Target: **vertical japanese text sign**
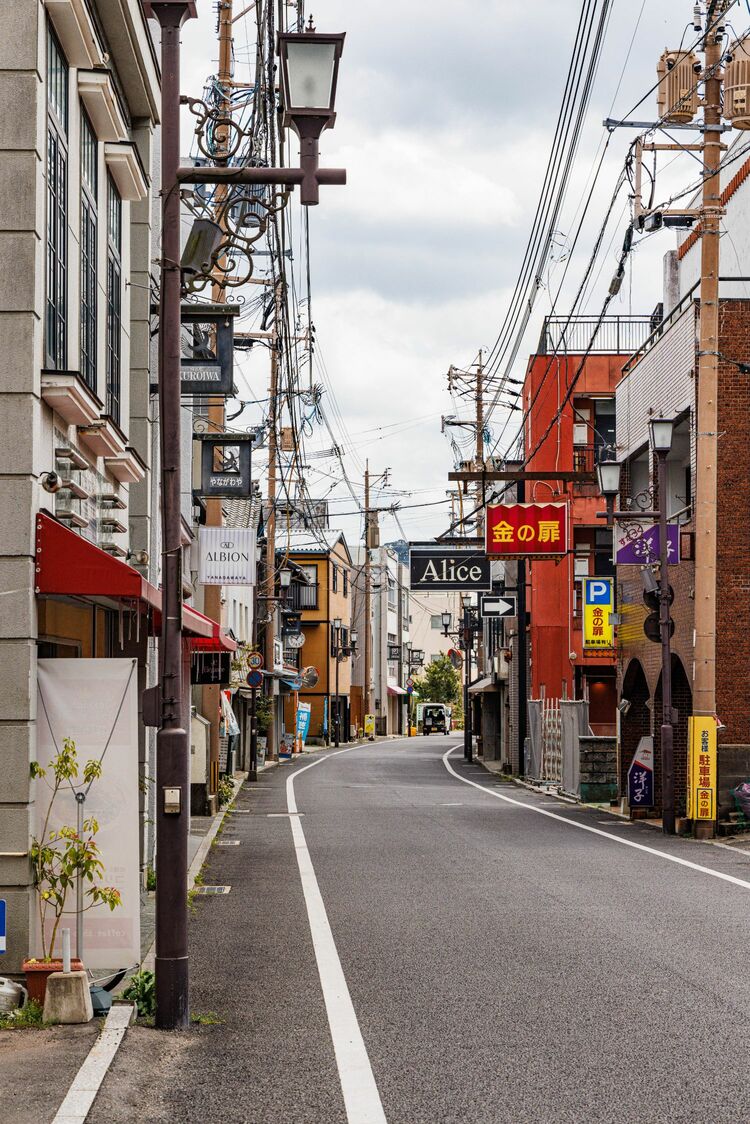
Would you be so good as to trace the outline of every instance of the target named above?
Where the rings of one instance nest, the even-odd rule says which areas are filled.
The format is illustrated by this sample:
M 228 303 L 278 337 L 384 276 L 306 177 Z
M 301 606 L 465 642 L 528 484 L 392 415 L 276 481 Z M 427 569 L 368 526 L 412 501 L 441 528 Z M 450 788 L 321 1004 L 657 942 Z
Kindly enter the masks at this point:
M 583 579 L 583 650 L 614 649 L 614 628 L 611 619 L 614 609 L 614 587 L 612 578 L 587 577 Z
M 717 730 L 715 717 L 710 716 L 693 716 L 688 719 L 688 803 L 687 814 L 689 819 L 707 821 L 715 821 L 717 814 Z
M 526 504 L 489 504 L 486 510 L 486 553 L 495 557 L 515 558 L 560 556 L 567 553 L 567 503 L 552 503 L 544 504 L 530 503 Z

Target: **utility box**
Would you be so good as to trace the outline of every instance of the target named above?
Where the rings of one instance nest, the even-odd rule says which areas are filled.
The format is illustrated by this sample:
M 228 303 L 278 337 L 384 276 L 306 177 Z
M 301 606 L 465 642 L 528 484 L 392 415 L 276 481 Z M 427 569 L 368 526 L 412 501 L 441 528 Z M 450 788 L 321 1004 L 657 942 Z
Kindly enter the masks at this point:
M 697 56 L 692 52 L 666 50 L 662 55 L 658 63 L 657 72 L 659 83 L 657 95 L 657 105 L 659 116 L 670 124 L 688 124 L 695 118 L 698 108 L 698 75 L 695 68 L 698 63 Z
M 724 91 L 724 117 L 730 121 L 734 127 L 740 130 L 750 130 L 750 37 L 734 42 L 730 48 L 731 61 L 726 64 Z

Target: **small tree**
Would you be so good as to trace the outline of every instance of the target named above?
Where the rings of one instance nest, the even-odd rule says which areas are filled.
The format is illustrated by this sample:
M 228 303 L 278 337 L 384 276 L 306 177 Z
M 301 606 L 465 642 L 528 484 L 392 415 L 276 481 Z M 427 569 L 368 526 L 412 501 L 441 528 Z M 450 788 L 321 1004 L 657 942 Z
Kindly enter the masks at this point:
M 415 680 L 415 692 L 418 702 L 430 702 L 441 703 L 454 706 L 460 701 L 460 676 L 447 656 L 441 655 L 431 662 L 420 677 Z
M 54 779 L 52 784 L 47 778 L 47 771 L 36 762 L 31 763 L 31 777 L 44 780 L 51 793 L 44 820 L 41 836 L 32 838 L 30 855 L 39 905 L 39 916 L 44 960 L 53 959 L 58 929 L 64 912 L 68 893 L 79 877 L 89 884 L 85 891 L 88 901 L 84 911 L 104 902 L 112 911 L 121 904 L 120 890 L 100 884 L 104 869 L 95 837 L 100 827 L 93 816 L 83 821 L 81 834 L 76 828 L 66 826 L 50 831 L 49 826 L 53 808 L 61 787 L 68 783 L 74 788 L 78 773 L 77 751 L 74 740 L 65 738 L 50 766 Z M 101 776 L 101 762 L 89 759 L 83 768 L 83 784 L 88 786 Z M 45 923 L 50 915 L 54 918 L 53 928 L 48 942 Z

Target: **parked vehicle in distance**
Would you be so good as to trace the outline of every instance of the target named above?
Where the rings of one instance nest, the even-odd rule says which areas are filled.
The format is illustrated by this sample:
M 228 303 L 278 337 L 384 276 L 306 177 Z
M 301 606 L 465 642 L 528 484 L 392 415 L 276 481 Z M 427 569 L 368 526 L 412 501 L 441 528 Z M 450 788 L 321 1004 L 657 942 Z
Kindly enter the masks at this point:
M 451 708 L 444 704 L 425 703 L 423 706 L 422 719 L 422 731 L 425 736 L 431 733 L 438 733 L 449 734 L 451 727 Z

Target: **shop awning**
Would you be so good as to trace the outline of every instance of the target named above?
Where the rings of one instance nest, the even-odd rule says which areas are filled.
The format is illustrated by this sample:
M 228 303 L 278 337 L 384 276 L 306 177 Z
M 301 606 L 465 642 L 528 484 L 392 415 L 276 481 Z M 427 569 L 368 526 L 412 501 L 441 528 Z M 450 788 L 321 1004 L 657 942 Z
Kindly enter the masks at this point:
M 406 690 L 401 687 L 397 685 L 390 685 L 390 683 L 387 687 L 387 691 L 388 695 L 392 697 L 397 696 L 403 696 L 407 694 Z
M 81 597 L 116 608 L 119 603 L 135 603 L 153 610 L 154 630 L 158 633 L 162 600 L 160 591 L 132 567 L 91 543 L 50 516 L 40 512 L 36 518 L 36 559 L 35 592 L 39 594 Z M 236 643 L 224 633 L 220 625 L 188 605 L 183 605 L 183 630 L 190 642 L 191 649 L 197 651 L 235 651 Z
M 477 693 L 481 693 L 489 691 L 496 691 L 498 686 L 493 677 L 487 677 L 469 686 L 468 690 L 470 694 Z

